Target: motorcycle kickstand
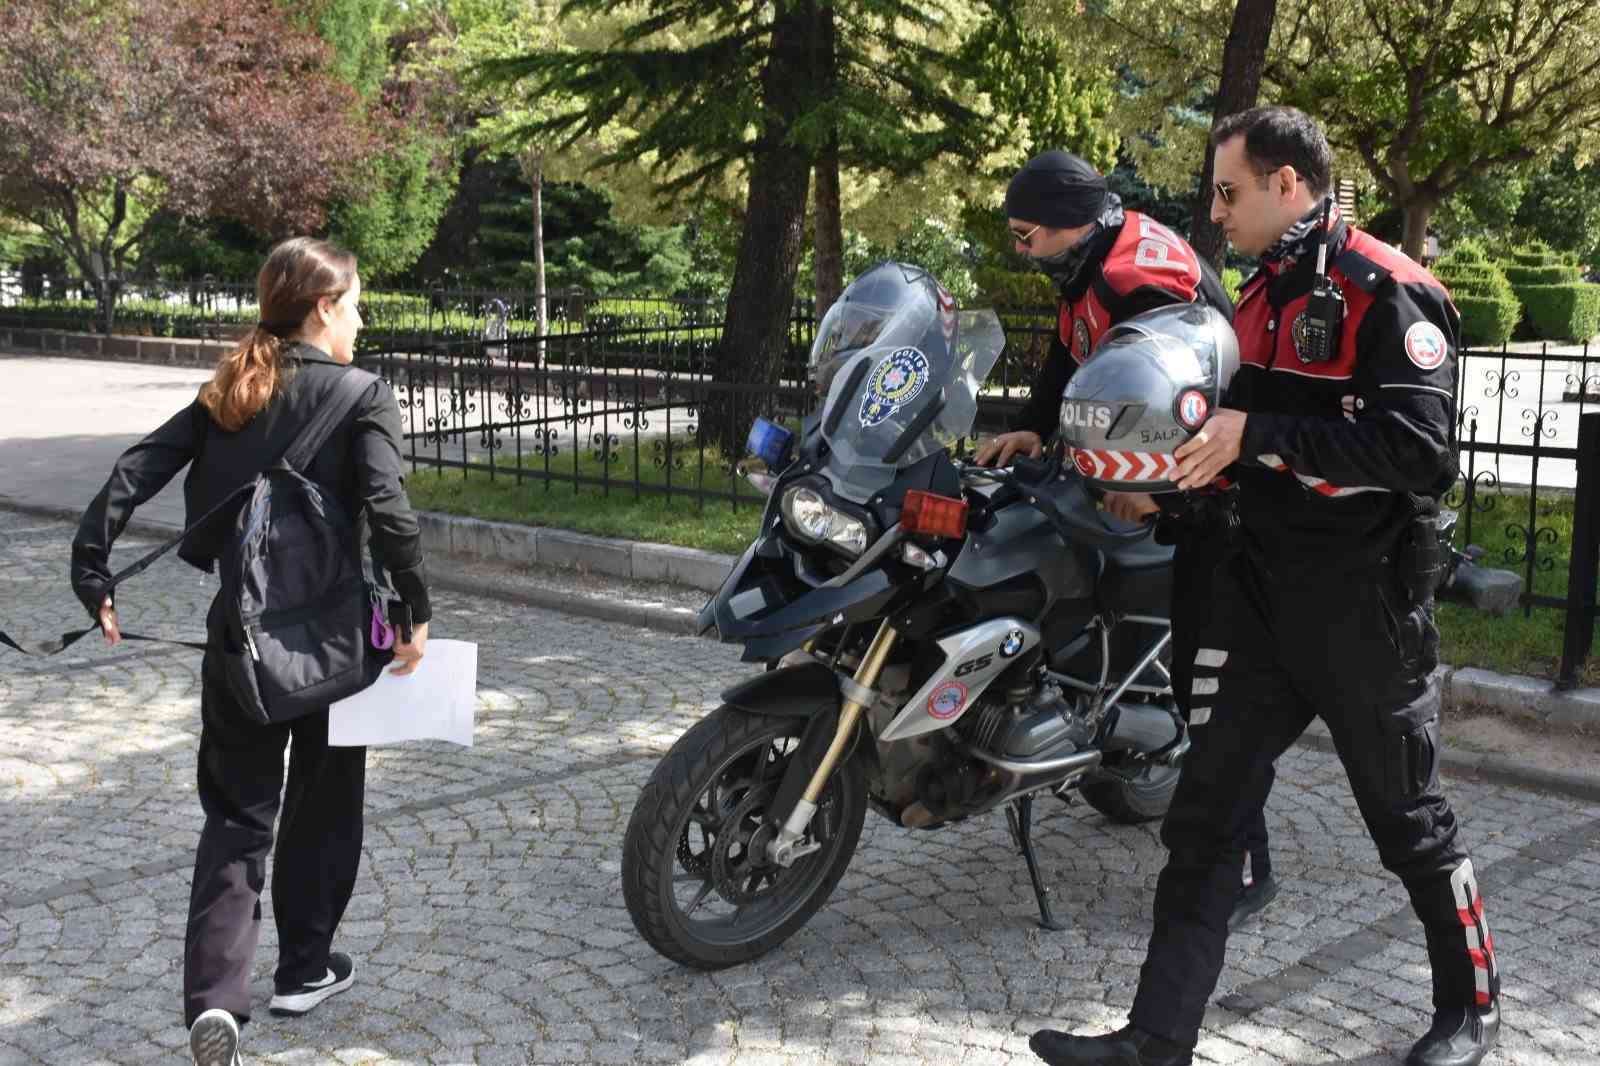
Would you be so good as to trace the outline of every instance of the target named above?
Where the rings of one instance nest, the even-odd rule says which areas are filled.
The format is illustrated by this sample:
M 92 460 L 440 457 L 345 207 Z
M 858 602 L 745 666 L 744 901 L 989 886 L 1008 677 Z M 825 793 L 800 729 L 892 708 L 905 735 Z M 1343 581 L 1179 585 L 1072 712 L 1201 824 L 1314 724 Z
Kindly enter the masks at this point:
M 1069 927 L 1054 917 L 1049 901 L 1050 890 L 1044 883 L 1031 837 L 1031 829 L 1034 797 L 1031 793 L 1011 802 L 1006 809 L 1008 825 L 1013 839 L 1026 861 L 1040 913 L 1039 925 L 1053 931 L 1063 931 Z

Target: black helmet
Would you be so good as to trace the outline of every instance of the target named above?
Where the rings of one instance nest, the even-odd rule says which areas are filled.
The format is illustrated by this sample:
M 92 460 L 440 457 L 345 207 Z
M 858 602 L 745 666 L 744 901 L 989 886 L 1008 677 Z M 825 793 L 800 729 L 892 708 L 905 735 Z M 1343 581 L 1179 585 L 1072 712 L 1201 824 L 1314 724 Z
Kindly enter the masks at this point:
M 1110 328 L 1067 384 L 1060 410 L 1060 432 L 1080 473 L 1101 488 L 1128 491 L 1163 492 L 1175 489 L 1177 461 L 1171 453 L 1191 437 L 1218 406 L 1239 364 L 1238 341 L 1227 319 L 1216 310 L 1199 302 L 1166 306 L 1136 315 Z
M 837 371 L 854 354 L 868 347 L 917 347 L 930 357 L 953 348 L 955 327 L 955 300 L 928 272 L 910 264 L 886 261 L 863 272 L 846 288 L 820 322 L 808 358 L 807 377 L 818 395 L 825 396 Z

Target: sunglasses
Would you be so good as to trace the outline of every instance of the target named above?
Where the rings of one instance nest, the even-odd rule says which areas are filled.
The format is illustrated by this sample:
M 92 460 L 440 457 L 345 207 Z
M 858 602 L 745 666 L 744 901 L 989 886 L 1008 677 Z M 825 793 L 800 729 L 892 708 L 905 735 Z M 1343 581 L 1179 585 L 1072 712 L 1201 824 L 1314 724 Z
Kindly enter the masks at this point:
M 1010 232 L 1016 242 L 1025 248 L 1031 247 L 1031 240 L 1034 234 L 1042 227 L 1042 223 L 1036 225 L 1025 233 L 1019 233 L 1016 229 L 1011 229 Z
M 1235 199 L 1238 187 L 1235 183 L 1224 181 L 1216 181 L 1213 185 L 1216 195 L 1225 205 L 1231 206 L 1235 204 Z M 1258 187 L 1265 189 L 1271 178 L 1278 171 L 1270 171 L 1264 174 L 1257 175 Z M 1294 174 L 1299 175 L 1290 168 Z

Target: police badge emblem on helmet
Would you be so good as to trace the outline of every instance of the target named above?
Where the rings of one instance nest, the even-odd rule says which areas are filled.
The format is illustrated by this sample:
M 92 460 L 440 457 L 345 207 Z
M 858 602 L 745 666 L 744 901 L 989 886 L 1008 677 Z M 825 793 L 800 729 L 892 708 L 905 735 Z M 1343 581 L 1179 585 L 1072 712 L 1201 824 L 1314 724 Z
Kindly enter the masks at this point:
M 896 350 L 879 362 L 869 377 L 859 413 L 860 422 L 864 428 L 873 428 L 885 421 L 901 408 L 913 401 L 924 389 L 930 377 L 930 366 L 927 358 L 918 348 L 906 347 Z
M 1178 416 L 1183 425 L 1190 429 L 1195 429 L 1204 423 L 1209 413 L 1208 401 L 1203 393 L 1197 390 L 1188 390 L 1180 396 L 1178 407 Z

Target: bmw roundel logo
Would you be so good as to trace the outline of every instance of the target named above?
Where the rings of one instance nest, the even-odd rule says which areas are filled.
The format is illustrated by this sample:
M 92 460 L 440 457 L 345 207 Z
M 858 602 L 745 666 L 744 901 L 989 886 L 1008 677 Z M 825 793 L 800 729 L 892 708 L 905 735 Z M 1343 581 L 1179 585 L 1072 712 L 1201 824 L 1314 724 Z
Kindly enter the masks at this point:
M 1025 640 L 1022 630 L 1013 628 L 1007 635 L 999 649 L 1000 655 L 1004 658 L 1014 657 L 1023 647 Z

